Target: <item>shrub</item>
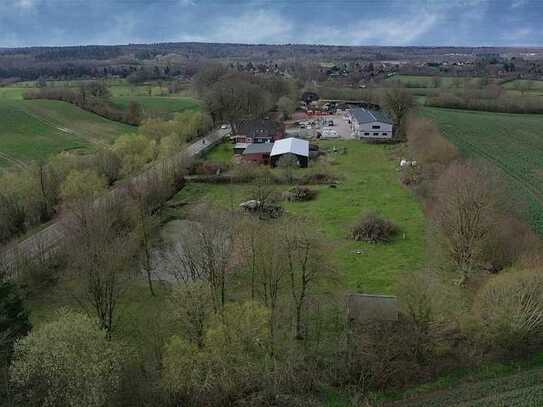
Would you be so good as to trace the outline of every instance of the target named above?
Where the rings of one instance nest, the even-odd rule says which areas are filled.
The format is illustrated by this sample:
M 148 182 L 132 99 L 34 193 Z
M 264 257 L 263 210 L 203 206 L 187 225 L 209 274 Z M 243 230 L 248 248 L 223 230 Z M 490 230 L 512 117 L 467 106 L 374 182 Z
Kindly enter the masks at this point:
M 347 367 L 348 380 L 362 391 L 366 391 L 371 388 L 376 389 L 381 389 L 399 388 L 420 379 L 428 379 L 432 370 L 431 363 L 433 359 L 433 347 L 429 336 L 422 333 L 412 321 L 402 319 L 398 321 L 369 321 L 362 327 L 354 327 L 350 341 L 351 345 L 350 356 Z
M 191 167 L 190 174 L 199 175 L 215 175 L 219 172 L 222 173 L 228 168 L 224 164 L 220 162 L 211 161 L 205 160 L 207 161 L 195 161 Z
M 22 300 L 20 293 L 16 284 L 10 281 L 4 281 L 0 283 L 0 329 L 2 333 L 2 339 L 0 342 L 0 353 L 3 357 L 7 356 L 11 356 L 13 346 L 19 338 L 25 336 L 31 329 L 31 325 L 28 312 Z
M 315 199 L 318 193 L 318 191 L 302 186 L 295 186 L 290 189 L 287 193 L 287 199 L 290 201 L 309 201 Z
M 499 275 L 489 281 L 477 294 L 474 304 L 475 314 L 479 322 L 484 340 L 491 346 L 499 346 L 506 350 L 527 350 L 526 344 L 541 344 L 541 334 L 543 330 L 543 274 L 538 270 L 524 270 L 515 272 L 510 272 Z
M 217 315 L 211 319 L 205 333 L 204 347 L 200 348 L 177 335 L 170 339 L 166 347 L 163 361 L 164 365 L 162 383 L 165 389 L 182 405 L 198 405 L 215 406 L 232 405 L 232 401 L 255 390 L 266 371 L 263 365 L 268 350 L 269 310 L 258 304 L 250 302 L 242 304 L 226 304 L 222 318 Z
M 380 242 L 389 242 L 392 238 L 392 237 L 398 233 L 399 229 L 394 223 L 386 219 L 385 219 L 374 213 L 369 213 L 362 218 L 352 229 L 351 235 L 353 240 L 360 241 L 367 241 L 375 243 Z
M 458 158 L 458 152 L 455 146 L 448 141 L 441 133 L 436 124 L 431 119 L 412 116 L 407 123 L 407 136 L 409 144 L 409 151 L 418 163 L 425 165 L 434 164 L 438 164 L 447 165 Z
M 79 406 L 97 407 L 105 406 L 119 388 L 123 359 L 123 350 L 120 345 L 107 340 L 105 332 L 99 329 L 95 321 L 87 316 L 65 311 L 60 312 L 56 321 L 46 324 L 15 344 L 14 362 L 9 373 L 16 392 L 16 405 Z

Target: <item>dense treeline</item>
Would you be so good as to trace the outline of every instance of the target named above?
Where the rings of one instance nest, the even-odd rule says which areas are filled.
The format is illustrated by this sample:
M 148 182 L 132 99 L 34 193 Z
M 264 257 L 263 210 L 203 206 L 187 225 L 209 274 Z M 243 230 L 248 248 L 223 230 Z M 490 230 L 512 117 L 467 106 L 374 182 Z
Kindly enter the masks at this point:
M 436 96 L 427 98 L 425 104 L 428 106 L 461 109 L 484 111 L 507 113 L 543 113 L 543 98 L 535 96 L 512 96 L 500 94 L 495 97 L 478 97 L 472 93 L 467 95 L 459 95 L 443 93 Z
M 282 97 L 281 106 L 290 105 L 289 112 L 294 111 L 298 97 L 298 87 L 296 82 L 272 75 L 256 75 L 234 71 L 221 64 L 206 64 L 193 79 L 193 85 L 195 90 L 205 102 L 208 110 L 215 123 L 226 122 L 230 123 L 235 132 L 236 120 L 267 117 L 272 109 L 276 108 Z
M 472 86 L 471 82 L 467 82 L 461 87 L 452 88 L 445 90 L 436 90 L 426 98 L 425 104 L 429 106 L 461 109 L 487 111 L 510 113 L 539 113 L 543 112 L 543 98 L 536 96 L 524 95 L 530 89 L 532 85 L 530 81 L 522 81 L 520 80 L 515 82 L 514 90 L 518 91 L 521 95 L 512 95 L 506 94 L 504 88 L 498 84 L 480 84 L 484 79 L 479 79 L 479 86 Z
M 83 83 L 79 88 L 57 87 L 44 87 L 24 93 L 24 99 L 41 99 L 58 100 L 73 104 L 83 109 L 112 120 L 132 125 L 139 125 L 143 119 L 141 106 L 136 102 L 131 102 L 126 110 L 116 107 L 110 100 L 110 93 L 106 85 L 98 82 Z

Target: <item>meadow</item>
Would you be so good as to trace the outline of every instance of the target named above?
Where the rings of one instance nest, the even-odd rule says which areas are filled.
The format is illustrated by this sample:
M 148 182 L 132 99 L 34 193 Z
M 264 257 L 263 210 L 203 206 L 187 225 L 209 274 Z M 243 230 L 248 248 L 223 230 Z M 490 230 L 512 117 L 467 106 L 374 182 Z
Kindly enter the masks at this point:
M 543 233 L 543 115 L 527 114 L 512 114 L 433 108 L 426 107 L 421 110 L 422 114 L 431 118 L 438 124 L 443 132 L 459 149 L 466 156 L 473 159 L 481 159 L 491 163 L 504 175 L 509 192 L 511 207 L 520 212 L 530 223 L 539 234 Z
M 0 88 L 0 167 L 21 166 L 29 161 L 45 159 L 50 156 L 65 150 L 92 151 L 96 144 L 113 142 L 119 135 L 136 131 L 135 127 L 109 120 L 64 102 L 47 100 L 23 100 L 23 93 L 36 88 L 36 82 L 22 82 Z M 161 84 L 140 85 L 136 86 L 127 84 L 125 80 L 108 80 L 107 83 L 111 91 L 113 103 L 123 108 L 127 107 L 130 101 L 136 101 L 142 105 L 144 114 L 151 116 L 166 116 L 176 112 L 200 110 L 201 106 L 200 102 L 188 96 L 164 96 L 168 90 Z M 80 81 L 51 81 L 48 85 L 75 87 L 80 85 Z
M 324 236 L 330 247 L 331 259 L 347 287 L 357 292 L 376 293 L 393 293 L 395 284 L 400 274 L 415 270 L 423 264 L 425 219 L 421 207 L 412 193 L 400 184 L 396 161 L 392 157 L 392 151 L 395 147 L 365 144 L 358 141 L 320 142 L 321 148 L 327 149 L 332 146 L 348 148 L 346 155 L 329 153 L 333 161 L 332 172 L 339 177 L 339 183 L 335 189 L 325 185 L 311 187 L 318 190 L 317 199 L 307 202 L 283 203 L 288 213 L 306 217 Z M 246 184 L 226 185 L 191 183 L 177 194 L 174 201 L 192 205 L 205 202 L 233 209 L 251 197 L 251 186 Z M 351 227 L 364 213 L 375 211 L 399 225 L 401 232 L 390 244 L 375 244 L 353 241 L 348 238 Z M 222 145 L 211 151 L 209 159 L 227 160 L 229 145 Z M 277 191 L 287 191 L 288 185 L 277 186 Z
M 34 100 L 28 101 L 4 99 L 0 99 L 0 154 L 0 166 L 6 167 L 17 163 L 45 159 L 50 156 L 63 151 L 76 149 L 86 151 L 92 150 L 97 143 L 110 143 L 121 134 L 135 131 L 133 127 L 114 122 L 80 109 L 67 103 L 58 101 Z
M 502 364 L 498 363 L 472 371 L 463 371 L 456 375 L 452 374 L 432 383 L 421 385 L 407 391 L 399 400 L 382 402 L 379 407 L 451 407 L 455 406 L 484 407 L 506 406 L 510 407 L 523 406 L 539 406 L 543 404 L 543 386 L 541 382 L 543 378 L 540 356 L 530 363 L 520 363 Z
M 387 80 L 396 80 L 400 82 L 410 90 L 415 96 L 430 96 L 448 89 L 452 91 L 456 89 L 463 89 L 466 85 L 468 89 L 478 89 L 480 86 L 480 78 L 472 77 L 453 77 L 441 76 L 437 87 L 436 88 L 435 77 L 420 75 L 394 75 Z M 501 85 L 504 89 L 506 94 L 510 96 L 519 96 L 523 95 L 536 96 L 543 96 L 543 81 L 535 80 L 529 80 L 518 79 L 505 82 Z M 522 93 L 517 87 L 520 86 L 526 86 Z M 489 83 L 495 83 L 497 79 L 489 78 Z
M 201 109 L 200 103 L 195 99 L 188 97 L 176 97 L 154 96 L 118 96 L 112 98 L 113 103 L 118 106 L 125 109 L 127 108 L 129 103 L 133 101 L 138 103 L 142 106 L 144 115 L 167 115 L 173 113 L 187 111 L 197 111 Z

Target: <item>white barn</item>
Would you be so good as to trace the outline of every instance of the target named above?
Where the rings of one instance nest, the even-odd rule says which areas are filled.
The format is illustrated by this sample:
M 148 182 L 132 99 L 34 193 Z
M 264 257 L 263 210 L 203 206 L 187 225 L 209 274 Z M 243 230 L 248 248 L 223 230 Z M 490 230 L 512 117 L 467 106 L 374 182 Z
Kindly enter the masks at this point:
M 353 134 L 356 138 L 368 140 L 390 140 L 393 136 L 393 123 L 390 117 L 385 112 L 379 111 L 374 111 L 361 108 L 353 108 L 350 113 L 351 119 L 351 125 Z
M 280 158 L 285 155 L 291 155 L 295 156 L 300 167 L 304 168 L 308 166 L 309 156 L 309 142 L 306 140 L 291 137 L 285 139 L 277 140 L 273 145 L 270 155 L 272 166 L 275 166 Z

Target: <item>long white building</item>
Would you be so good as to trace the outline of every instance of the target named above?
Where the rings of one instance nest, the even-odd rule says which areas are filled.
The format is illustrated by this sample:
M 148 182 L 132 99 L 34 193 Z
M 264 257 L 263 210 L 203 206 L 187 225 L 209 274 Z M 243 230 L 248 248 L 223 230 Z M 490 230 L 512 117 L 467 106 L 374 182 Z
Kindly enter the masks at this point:
M 354 108 L 350 111 L 352 131 L 355 137 L 361 139 L 378 139 L 385 140 L 392 139 L 393 135 L 393 123 L 390 117 L 383 111 L 374 111 L 361 108 Z

